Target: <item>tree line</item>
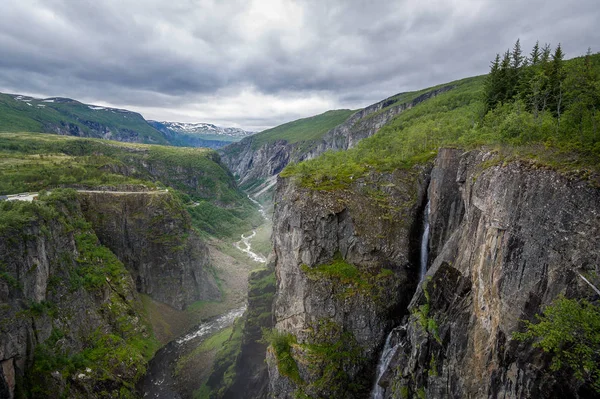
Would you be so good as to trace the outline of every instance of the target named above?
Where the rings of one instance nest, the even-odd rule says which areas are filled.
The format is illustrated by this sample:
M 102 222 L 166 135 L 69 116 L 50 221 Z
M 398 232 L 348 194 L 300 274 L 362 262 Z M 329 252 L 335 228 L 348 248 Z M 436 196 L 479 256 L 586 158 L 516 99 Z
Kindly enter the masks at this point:
M 589 48 L 586 55 L 567 62 L 564 61 L 563 47 L 559 43 L 552 52 L 550 44 L 542 46 L 537 42 L 528 56 L 524 55 L 518 39 L 511 50 L 507 50 L 503 55 L 497 54 L 492 63 L 484 85 L 484 115 L 508 104 L 514 109 L 526 111 L 531 114 L 537 126 L 546 125 L 545 130 L 554 130 L 553 136 L 561 141 L 565 139 L 578 141 L 580 145 L 596 145 L 599 140 L 598 133 L 600 101 L 600 85 L 598 61 Z

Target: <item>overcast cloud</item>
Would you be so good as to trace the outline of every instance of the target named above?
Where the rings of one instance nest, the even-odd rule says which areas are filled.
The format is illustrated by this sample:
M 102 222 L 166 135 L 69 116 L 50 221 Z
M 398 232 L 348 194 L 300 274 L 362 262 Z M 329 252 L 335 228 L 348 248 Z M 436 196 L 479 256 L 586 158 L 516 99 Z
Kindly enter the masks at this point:
M 70 97 L 84 102 L 130 109 L 141 112 L 147 119 L 213 123 L 259 130 L 291 120 L 339 108 L 360 108 L 399 92 L 419 89 L 465 77 L 487 73 L 490 60 L 520 38 L 525 51 L 529 51 L 537 39 L 554 45 L 561 42 L 568 58 L 584 54 L 589 46 L 595 52 L 600 50 L 600 6 L 597 0 L 419 0 L 352 1 L 312 0 L 12 0 L 0 0 L 0 91 L 45 97 L 56 96 Z

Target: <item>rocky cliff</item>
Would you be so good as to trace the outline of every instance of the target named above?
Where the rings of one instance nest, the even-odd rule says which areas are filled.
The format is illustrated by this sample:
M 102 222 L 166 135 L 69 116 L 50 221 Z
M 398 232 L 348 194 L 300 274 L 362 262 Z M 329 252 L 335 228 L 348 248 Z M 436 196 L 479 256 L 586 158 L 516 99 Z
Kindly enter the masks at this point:
M 142 305 L 136 293 L 134 283 L 124 266 L 109 250 L 101 245 L 82 212 L 74 191 L 53 193 L 34 203 L 17 202 L 0 204 L 0 337 L 0 398 L 37 398 L 114 397 L 131 393 L 131 383 L 141 376 L 156 344 L 145 318 Z
M 435 257 L 424 283 L 420 286 L 409 307 L 411 315 L 398 341 L 398 350 L 388 372 L 386 397 L 411 397 L 423 394 L 427 397 L 474 397 L 507 398 L 594 397 L 593 393 L 565 370 L 551 371 L 549 356 L 527 342 L 513 340 L 513 333 L 523 329 L 522 320 L 536 321 L 534 316 L 562 294 L 570 298 L 590 298 L 594 293 L 578 274 L 597 276 L 600 257 L 600 191 L 588 182 L 570 178 L 530 162 L 504 162 L 499 156 L 481 151 L 464 153 L 454 150 L 442 150 L 437 159 L 430 186 L 432 236 L 430 247 Z
M 356 181 L 350 189 L 336 192 L 320 192 L 299 187 L 292 179 L 280 179 L 275 197 L 274 244 L 277 289 L 274 305 L 276 335 L 267 353 L 270 381 L 270 395 L 280 398 L 293 398 L 303 394 L 312 397 L 334 397 L 357 398 L 367 396 L 380 347 L 388 331 L 402 316 L 414 291 L 418 277 L 418 229 L 428 175 L 427 168 L 418 167 L 383 175 L 375 175 Z
M 148 294 L 154 299 L 180 309 L 193 302 L 200 300 L 215 300 L 220 298 L 220 292 L 210 271 L 208 249 L 192 228 L 189 215 L 176 198 L 167 192 L 122 193 L 103 192 L 87 193 L 80 193 L 82 208 L 87 220 L 91 223 L 102 244 L 111 249 L 129 270 L 135 282 L 138 292 Z
M 600 256 L 600 190 L 592 182 L 547 168 L 533 161 L 508 160 L 494 152 L 441 149 L 432 166 L 375 175 L 354 183 L 350 189 L 327 192 L 300 187 L 291 179 L 281 179 L 277 187 L 274 226 L 277 285 L 274 308 L 276 334 L 267 353 L 271 395 L 280 398 L 305 397 L 367 397 L 374 377 L 376 361 L 391 326 L 397 326 L 389 340 L 395 353 L 379 382 L 384 389 L 383 397 L 526 398 L 595 397 L 594 391 L 567 368 L 551 369 L 551 355 L 532 345 L 532 340 L 515 340 L 513 333 L 525 330 L 524 320 L 535 322 L 542 311 L 559 297 L 597 299 L 594 291 L 580 276 L 591 278 L 597 285 Z M 416 272 L 422 228 L 421 223 L 426 201 L 430 203 L 429 269 L 422 285 Z
M 290 162 L 297 162 L 315 157 L 329 150 L 344 150 L 354 147 L 361 139 L 372 136 L 383 126 L 395 116 L 408 109 L 441 93 L 451 90 L 454 86 L 446 86 L 434 89 L 406 100 L 402 93 L 367 107 L 351 115 L 345 122 L 326 133 L 322 139 L 313 142 L 301 141 L 290 145 L 286 140 L 272 141 L 258 147 L 254 144 L 255 137 L 248 137 L 219 151 L 223 161 L 238 178 L 240 186 L 258 191 L 268 186 L 274 185 L 275 180 L 270 177 L 277 174 Z

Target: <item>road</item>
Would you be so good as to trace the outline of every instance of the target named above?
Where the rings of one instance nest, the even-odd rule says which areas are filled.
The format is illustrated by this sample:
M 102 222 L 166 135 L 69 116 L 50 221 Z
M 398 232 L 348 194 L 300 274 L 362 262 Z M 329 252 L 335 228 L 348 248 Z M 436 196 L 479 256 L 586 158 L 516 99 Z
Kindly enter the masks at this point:
M 145 191 L 118 191 L 96 190 L 76 190 L 77 192 L 86 193 L 93 193 L 116 194 L 158 194 L 167 193 L 168 189 L 163 190 Z M 24 201 L 31 202 L 40 194 L 36 192 L 34 193 L 22 193 L 18 194 L 8 195 L 6 201 Z

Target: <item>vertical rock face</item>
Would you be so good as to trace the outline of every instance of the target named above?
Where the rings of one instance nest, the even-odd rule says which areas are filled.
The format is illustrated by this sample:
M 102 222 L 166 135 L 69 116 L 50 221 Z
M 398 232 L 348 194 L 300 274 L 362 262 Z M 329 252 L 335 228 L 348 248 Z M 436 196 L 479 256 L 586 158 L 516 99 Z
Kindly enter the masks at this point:
M 26 397 L 35 398 L 114 397 L 141 372 L 146 361 L 140 351 L 146 340 L 151 341 L 151 332 L 144 321 L 142 304 L 137 295 L 131 278 L 123 266 L 107 249 L 100 246 L 96 237 L 86 224 L 74 194 L 72 198 L 65 198 L 42 204 L 5 204 L 2 210 L 3 224 L 0 230 L 0 398 Z M 124 352 L 128 364 L 120 363 Z M 93 354 L 95 360 L 91 362 L 87 356 Z M 130 345 L 135 340 L 137 349 Z M 13 208 L 7 213 L 7 205 Z
M 209 269 L 208 248 L 191 228 L 189 215 L 169 193 L 159 192 L 126 193 L 122 194 L 107 192 L 103 193 L 81 193 L 83 210 L 102 243 L 113 251 L 129 270 L 134 280 L 138 291 L 149 295 L 154 299 L 180 309 L 195 301 L 219 299 L 220 292 Z
M 287 354 L 276 347 L 269 348 L 267 359 L 269 367 L 270 393 L 273 397 L 290 398 L 303 393 L 314 397 L 336 397 L 357 398 L 367 396 L 378 351 L 393 323 L 398 321 L 412 296 L 418 277 L 418 254 L 415 260 L 418 217 L 423 206 L 426 168 L 375 176 L 356 182 L 350 189 L 333 192 L 322 192 L 305 189 L 288 179 L 280 180 L 277 188 L 273 235 L 276 266 L 277 288 L 274 305 L 275 328 L 292 342 Z
M 440 151 L 433 170 L 429 193 L 431 201 L 431 251 L 435 258 L 423 284 L 412 299 L 407 329 L 383 382 L 387 386 L 386 397 L 400 398 L 421 395 L 434 398 L 441 397 L 540 398 L 590 396 L 567 372 L 550 372 L 550 358 L 527 342 L 513 341 L 512 334 L 522 328 L 521 319 L 530 320 L 561 294 L 571 297 L 589 297 L 594 294 L 577 273 L 597 275 L 600 262 L 600 191 L 585 181 L 572 180 L 554 171 L 536 168 L 533 164 L 514 162 L 502 165 L 492 154 L 475 151 L 463 154 L 453 150 Z

